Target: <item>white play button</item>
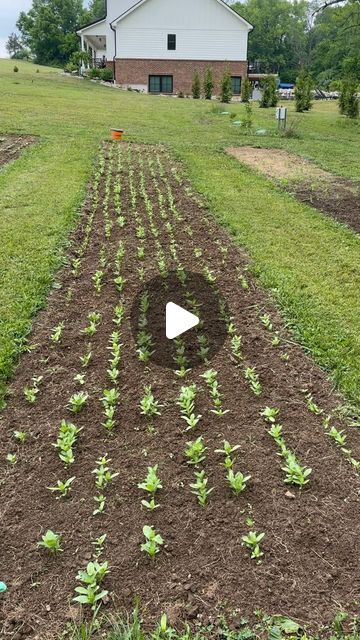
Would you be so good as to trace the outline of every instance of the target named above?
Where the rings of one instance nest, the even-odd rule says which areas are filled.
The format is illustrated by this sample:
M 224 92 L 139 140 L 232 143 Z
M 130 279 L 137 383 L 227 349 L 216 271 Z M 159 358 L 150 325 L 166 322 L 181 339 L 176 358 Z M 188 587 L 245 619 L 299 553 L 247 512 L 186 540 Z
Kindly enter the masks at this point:
M 189 312 L 185 309 L 171 302 L 166 304 L 166 337 L 169 339 L 173 339 L 198 325 L 200 320 L 197 316 Z

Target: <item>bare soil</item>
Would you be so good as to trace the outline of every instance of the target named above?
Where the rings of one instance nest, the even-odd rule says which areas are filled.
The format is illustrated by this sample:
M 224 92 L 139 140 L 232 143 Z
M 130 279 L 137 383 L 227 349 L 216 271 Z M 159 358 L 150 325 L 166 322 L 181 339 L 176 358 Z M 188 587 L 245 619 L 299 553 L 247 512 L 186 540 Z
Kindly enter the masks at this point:
M 235 148 L 228 148 L 227 152 L 242 162 L 255 169 L 278 182 L 282 188 L 293 194 L 298 200 L 318 209 L 341 223 L 345 224 L 356 232 L 360 233 L 360 189 L 359 185 L 349 180 L 341 178 L 323 170 L 312 162 L 283 150 L 277 149 L 256 148 L 244 146 Z
M 19 157 L 24 148 L 35 143 L 37 139 L 33 136 L 19 135 L 10 135 L 0 134 L 0 166 L 14 160 Z
M 323 428 L 322 417 L 308 411 L 303 389 L 310 391 L 326 416 L 341 402 L 324 374 L 288 335 L 272 302 L 247 274 L 248 257 L 213 220 L 181 174 L 181 169 L 161 148 L 110 144 L 104 147 L 106 160 L 112 150 L 121 167 L 112 175 L 112 187 L 121 180 L 122 213 L 127 221 L 123 229 L 116 222 L 112 190 L 109 213 L 114 224 L 110 239 L 104 237 L 105 176 L 101 178 L 100 205 L 96 208 L 90 240 L 77 280 L 68 265 L 58 276 L 58 286 L 51 291 L 48 307 L 37 316 L 29 342 L 36 347 L 21 358 L 0 423 L 0 507 L 1 579 L 8 584 L 8 592 L 0 597 L 0 638 L 55 639 L 68 619 L 78 616 L 73 600 L 76 573 L 93 557 L 92 540 L 107 532 L 104 556 L 112 568 L 103 585 L 112 594 L 107 607 L 133 607 L 134 596 L 140 596 L 143 617 L 150 622 L 166 611 L 173 625 L 185 620 L 207 623 L 220 613 L 238 612 L 251 618 L 255 609 L 287 615 L 314 629 L 330 623 L 340 606 L 354 614 L 360 597 L 359 552 L 360 538 L 359 477 Z M 147 369 L 138 359 L 130 321 L 132 304 L 141 286 L 137 268 L 144 266 L 146 281 L 157 275 L 155 238 L 150 231 L 146 208 L 138 190 L 141 167 L 169 271 L 177 267 L 170 255 L 167 222 L 172 224 L 182 265 L 191 272 L 202 272 L 205 264 L 212 270 L 243 341 L 244 364 L 237 369 L 231 357 L 230 337 L 211 362 L 224 394 L 223 407 L 230 410 L 222 419 L 212 414 L 209 396 L 200 374 L 208 367 L 197 367 L 181 381 L 172 370 L 150 363 Z M 108 339 L 114 330 L 113 309 L 121 297 L 126 309 L 121 335 L 123 345 L 119 384 L 120 398 L 115 432 L 109 435 L 101 425 L 104 419 L 99 398 L 108 386 Z M 312 471 L 310 484 L 302 490 L 284 484 L 280 456 L 259 412 L 266 406 L 278 406 L 288 445 Z M 88 340 L 80 331 L 87 325 L 87 313 L 98 310 L 103 318 L 92 341 L 93 358 L 87 370 L 85 388 L 91 396 L 85 409 L 76 416 L 65 407 L 77 387 L 73 379 L 81 369 L 79 358 L 84 354 Z M 201 435 L 208 449 L 203 467 L 214 490 L 206 507 L 199 506 L 188 485 L 195 479 L 183 456 L 186 442 Z M 252 476 L 247 489 L 238 498 L 230 492 L 218 453 L 224 439 L 240 446 L 235 469 Z M 106 514 L 93 516 L 95 489 L 93 471 L 97 458 L 108 453 L 112 468 L 121 474 L 108 488 Z M 63 417 L 83 428 L 76 446 L 76 462 L 66 471 L 53 446 Z M 197 412 L 203 415 L 195 433 L 185 432 L 176 401 L 182 384 L 198 384 Z M 158 464 L 163 487 L 158 498 L 161 507 L 151 514 L 141 506 L 142 493 L 136 485 L 144 479 L 147 466 Z M 138 212 L 146 230 L 146 258 L 141 262 L 136 258 L 137 239 L 129 189 L 129 168 L 134 168 Z M 154 423 L 156 433 L 150 433 L 138 407 L 145 384 L 151 384 L 156 398 L 164 405 Z M 246 517 L 252 518 L 256 532 L 265 532 L 262 563 L 256 564 L 240 541 L 247 532 Z M 140 552 L 143 525 L 153 524 L 166 543 L 154 561 Z M 46 529 L 61 533 L 63 552 L 53 558 L 36 546 Z M 126 250 L 122 272 L 127 282 L 120 297 L 114 284 L 114 257 L 121 239 Z M 69 256 L 76 257 L 91 213 L 91 185 Z M 106 246 L 109 259 L 102 293 L 97 295 L 91 279 L 99 264 L 99 251 Z M 76 475 L 71 498 L 56 500 L 46 487 Z M 258 370 L 264 393 L 256 398 L 244 378 L 243 368 L 252 365 Z M 25 402 L 23 390 L 33 376 L 45 376 L 35 405 Z M 262 325 L 258 317 L 268 311 L 283 341 L 279 347 L 271 346 L 272 335 Z M 348 426 L 348 443 L 357 459 L 360 455 L 360 433 Z M 167 221 L 160 214 L 156 187 L 148 165 L 158 167 L 155 179 L 166 204 Z M 49 340 L 52 329 L 61 321 L 66 324 L 60 345 Z M 169 184 L 182 221 L 173 216 L 167 197 Z M 12 434 L 15 430 L 28 432 L 26 444 L 17 446 Z M 249 288 L 244 290 L 237 279 L 237 268 L 244 272 Z M 13 467 L 4 461 L 7 452 L 17 453 L 18 461 Z M 195 257 L 194 249 L 202 249 L 202 257 Z M 347 426 L 337 419 L 337 428 Z

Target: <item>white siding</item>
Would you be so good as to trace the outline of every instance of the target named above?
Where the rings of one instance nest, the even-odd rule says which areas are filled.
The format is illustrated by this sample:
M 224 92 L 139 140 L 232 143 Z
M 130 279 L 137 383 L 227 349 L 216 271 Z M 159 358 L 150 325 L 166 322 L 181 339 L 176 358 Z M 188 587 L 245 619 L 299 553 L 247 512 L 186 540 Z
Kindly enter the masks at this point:
M 235 16 L 215 0 L 163 0 L 149 0 L 137 8 L 117 24 L 117 58 L 127 58 L 211 60 L 247 60 L 247 50 L 248 27 Z M 167 51 L 167 36 L 170 32 L 177 35 L 177 44 L 176 51 Z
M 107 0 L 107 19 L 109 23 L 117 19 L 120 15 L 124 13 L 131 7 L 135 4 L 137 0 Z

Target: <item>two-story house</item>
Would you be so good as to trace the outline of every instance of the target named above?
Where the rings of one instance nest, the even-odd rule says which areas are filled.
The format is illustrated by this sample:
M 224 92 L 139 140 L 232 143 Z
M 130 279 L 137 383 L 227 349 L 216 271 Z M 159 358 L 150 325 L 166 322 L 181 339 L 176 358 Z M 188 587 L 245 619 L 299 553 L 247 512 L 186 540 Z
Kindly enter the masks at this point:
M 225 70 L 230 71 L 234 95 L 240 94 L 242 80 L 247 76 L 247 58 L 248 36 L 252 26 L 222 0 L 124 0 L 107 0 L 106 17 L 79 30 L 83 50 L 90 51 L 95 62 L 102 61 L 113 68 L 115 82 L 125 88 L 131 87 L 145 92 L 171 94 L 181 92 L 190 94 L 194 72 L 198 71 L 202 78 L 207 67 L 212 67 L 215 84 L 215 93 L 219 91 L 220 80 Z

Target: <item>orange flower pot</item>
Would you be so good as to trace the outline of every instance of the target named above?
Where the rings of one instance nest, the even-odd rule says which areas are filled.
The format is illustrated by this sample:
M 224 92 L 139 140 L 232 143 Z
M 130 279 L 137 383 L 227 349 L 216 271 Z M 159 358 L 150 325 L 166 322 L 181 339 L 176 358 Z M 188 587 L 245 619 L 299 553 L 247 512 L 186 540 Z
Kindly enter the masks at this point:
M 117 140 L 121 140 L 124 132 L 122 129 L 113 129 L 115 128 L 111 129 L 111 133 L 112 139 Z

